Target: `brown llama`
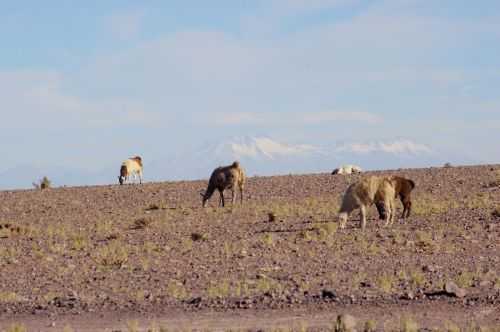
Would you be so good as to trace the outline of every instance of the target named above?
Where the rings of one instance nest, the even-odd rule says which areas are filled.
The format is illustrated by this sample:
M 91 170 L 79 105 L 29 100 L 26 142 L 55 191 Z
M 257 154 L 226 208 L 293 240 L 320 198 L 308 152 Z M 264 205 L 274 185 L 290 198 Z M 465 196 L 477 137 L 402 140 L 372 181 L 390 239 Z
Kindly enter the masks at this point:
M 219 200 L 219 206 L 225 207 L 225 201 L 223 193 L 224 189 L 230 189 L 232 193 L 232 204 L 235 204 L 235 190 L 238 186 L 240 193 L 240 203 L 243 204 L 243 192 L 245 181 L 245 174 L 243 169 L 238 161 L 234 161 L 231 165 L 218 167 L 212 173 L 210 177 L 207 189 L 204 193 L 199 193 L 203 196 L 202 202 L 202 206 L 205 207 L 206 203 L 211 197 L 215 190 L 218 190 L 220 195 Z
M 401 218 L 404 219 L 410 217 L 412 203 L 411 198 L 411 192 L 416 186 L 413 180 L 398 176 L 391 176 L 390 178 L 394 185 L 395 189 L 396 198 L 399 196 L 404 209 Z M 376 205 L 379 213 L 380 219 L 383 219 L 382 215 L 381 210 L 378 205 Z

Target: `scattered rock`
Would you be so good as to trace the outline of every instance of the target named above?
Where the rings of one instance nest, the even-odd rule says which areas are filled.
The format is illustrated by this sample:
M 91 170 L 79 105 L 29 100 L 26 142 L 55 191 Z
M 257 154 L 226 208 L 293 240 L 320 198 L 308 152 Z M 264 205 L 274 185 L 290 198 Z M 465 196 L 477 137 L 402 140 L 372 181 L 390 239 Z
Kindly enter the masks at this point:
M 325 299 L 332 299 L 330 300 L 336 299 L 337 296 L 336 295 L 333 291 L 325 289 L 323 289 L 321 295 L 322 298 Z
M 403 296 L 402 298 L 406 300 L 414 300 L 415 298 L 415 294 L 413 292 L 409 291 L 410 292 L 406 292 Z
M 435 265 L 427 265 L 422 268 L 422 270 L 425 272 L 435 272 L 439 270 L 439 266 Z
M 269 212 L 268 215 L 268 222 L 272 222 L 276 221 L 276 216 L 273 212 Z
M 489 280 L 484 280 L 480 282 L 479 285 L 481 287 L 487 287 L 491 285 L 493 283 Z
M 466 290 L 461 288 L 452 281 L 447 281 L 444 287 L 444 291 L 450 295 L 452 295 L 456 297 L 461 298 L 465 297 L 467 293 Z
M 195 297 L 190 299 L 186 302 L 191 305 L 196 305 L 200 303 L 201 303 L 202 299 L 201 297 Z

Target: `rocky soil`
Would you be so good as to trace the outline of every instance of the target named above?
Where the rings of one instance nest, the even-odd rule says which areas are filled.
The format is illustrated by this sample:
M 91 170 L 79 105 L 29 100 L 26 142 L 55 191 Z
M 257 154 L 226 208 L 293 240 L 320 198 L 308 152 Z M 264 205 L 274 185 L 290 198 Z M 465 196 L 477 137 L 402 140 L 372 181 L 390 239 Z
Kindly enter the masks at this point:
M 287 327 L 323 330 L 334 321 L 337 313 L 348 312 L 357 317 L 360 328 L 368 321 L 376 324 L 378 330 L 396 329 L 411 321 L 423 329 L 453 324 L 460 326 L 500 326 L 500 165 L 479 166 L 397 170 L 349 176 L 322 174 L 253 177 L 248 180 L 244 204 L 217 208 L 217 196 L 212 198 L 208 208 L 201 208 L 200 190 L 205 189 L 207 181 L 147 183 L 142 185 L 71 187 L 0 192 L 0 330 L 18 321 L 35 330 L 61 330 L 65 322 L 80 330 L 94 330 L 106 326 L 127 330 L 126 322 L 132 320 L 144 329 L 155 320 L 170 328 L 249 329 Z M 397 221 L 391 228 L 383 228 L 375 209 L 371 207 L 367 229 L 363 232 L 358 228 L 359 214 L 352 215 L 345 230 L 338 229 L 336 216 L 341 196 L 349 184 L 367 174 L 398 174 L 412 179 L 418 184 L 413 194 L 413 213 L 409 219 Z M 398 202 L 398 215 L 403 211 Z

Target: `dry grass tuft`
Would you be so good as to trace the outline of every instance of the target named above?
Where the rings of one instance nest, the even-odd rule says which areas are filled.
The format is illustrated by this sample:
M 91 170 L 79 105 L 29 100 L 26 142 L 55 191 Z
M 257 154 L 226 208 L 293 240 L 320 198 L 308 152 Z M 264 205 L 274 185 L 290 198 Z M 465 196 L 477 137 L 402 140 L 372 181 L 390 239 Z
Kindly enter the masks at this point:
M 137 230 L 144 229 L 149 226 L 152 222 L 152 219 L 143 217 L 142 218 L 136 219 L 131 227 L 131 229 Z
M 208 235 L 204 233 L 199 233 L 195 232 L 191 234 L 191 237 L 192 241 L 204 241 L 208 240 Z
M 39 189 L 42 190 L 47 189 L 51 187 L 51 182 L 48 178 L 48 177 L 45 176 L 37 182 L 33 182 L 32 184 L 35 189 Z

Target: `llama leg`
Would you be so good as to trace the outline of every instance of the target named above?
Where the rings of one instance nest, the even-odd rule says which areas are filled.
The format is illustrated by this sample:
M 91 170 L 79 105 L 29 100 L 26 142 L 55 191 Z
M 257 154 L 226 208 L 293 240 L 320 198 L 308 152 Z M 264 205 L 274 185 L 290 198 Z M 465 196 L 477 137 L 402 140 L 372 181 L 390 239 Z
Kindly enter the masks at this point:
M 232 195 L 231 198 L 232 205 L 234 205 L 235 201 L 235 191 L 234 186 L 231 190 Z
M 240 186 L 240 203 L 242 206 L 243 202 L 243 188 L 244 187 Z
M 394 206 L 392 202 L 393 201 L 389 201 L 388 203 L 389 209 L 388 219 L 389 221 L 389 225 L 392 225 L 394 222 L 395 216 Z
M 140 184 L 142 184 L 143 176 L 143 175 L 142 171 L 139 171 L 139 178 Z
M 218 191 L 220 192 L 220 201 L 219 206 L 220 206 L 224 207 L 225 205 L 225 201 L 223 193 L 223 190 Z
M 342 212 L 339 214 L 339 218 L 340 228 L 343 229 L 344 229 L 346 225 L 348 217 L 348 213 L 346 212 Z
M 401 218 L 404 219 L 405 219 L 407 214 L 408 208 L 407 202 L 405 200 L 401 199 L 401 200 L 403 206 L 403 210 Z
M 362 204 L 361 207 L 361 215 L 360 226 L 363 231 L 366 227 L 366 209 L 365 205 Z
M 384 203 L 386 210 L 386 220 L 384 226 L 385 227 L 389 226 L 390 225 L 392 220 L 392 206 L 389 200 L 386 199 L 384 202 Z

